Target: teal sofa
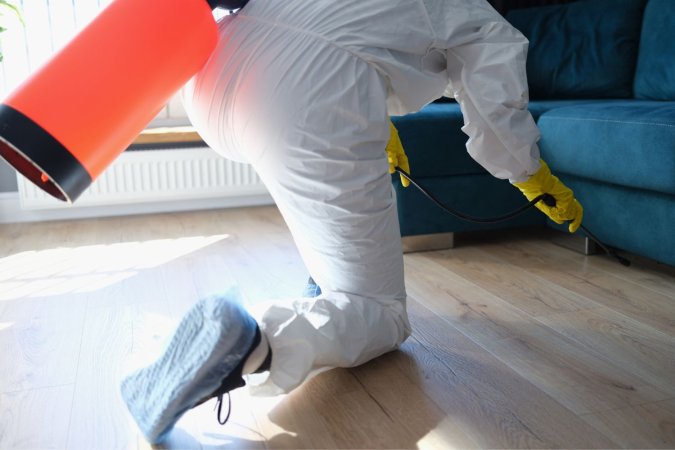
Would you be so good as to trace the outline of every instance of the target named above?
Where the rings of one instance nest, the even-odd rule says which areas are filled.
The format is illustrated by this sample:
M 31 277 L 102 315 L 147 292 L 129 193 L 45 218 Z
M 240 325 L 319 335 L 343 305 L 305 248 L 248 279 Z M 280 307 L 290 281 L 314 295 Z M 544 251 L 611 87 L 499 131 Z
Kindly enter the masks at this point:
M 558 176 L 574 190 L 585 209 L 584 225 L 609 246 L 675 266 L 675 44 L 675 0 L 579 0 L 557 5 L 510 9 L 508 0 L 497 3 L 504 16 L 530 40 L 527 71 L 530 90 L 530 110 L 541 131 L 540 145 L 542 156 Z M 439 198 L 460 210 L 478 216 L 494 216 L 514 209 L 526 202 L 520 193 L 506 181 L 495 179 L 470 158 L 465 148 L 466 136 L 460 131 L 463 119 L 457 103 L 447 100 L 430 104 L 417 113 L 393 118 L 409 157 L 412 173 Z M 413 188 L 403 188 L 395 176 L 393 182 L 397 191 L 401 229 L 404 239 L 415 237 L 478 230 L 535 226 L 560 227 L 535 210 L 504 223 L 483 225 L 464 222 L 444 213 Z

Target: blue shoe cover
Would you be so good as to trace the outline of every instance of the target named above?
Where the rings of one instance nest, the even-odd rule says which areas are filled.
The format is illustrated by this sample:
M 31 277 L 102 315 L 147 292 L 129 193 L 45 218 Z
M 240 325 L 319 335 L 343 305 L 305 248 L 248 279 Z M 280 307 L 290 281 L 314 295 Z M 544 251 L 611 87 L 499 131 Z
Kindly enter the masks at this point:
M 239 296 L 237 291 L 230 291 L 224 295 L 211 297 L 198 301 L 182 319 L 163 354 L 156 362 L 133 373 L 122 381 L 121 394 L 140 429 L 151 444 L 159 443 L 166 437 L 174 425 L 186 411 L 216 395 L 223 389 L 222 383 L 227 377 L 240 379 L 243 364 L 255 345 L 254 338 L 259 338 L 257 323 L 237 302 Z M 233 387 L 244 386 L 242 381 Z
M 319 296 L 322 292 L 320 287 L 315 282 L 311 276 L 309 278 L 302 294 L 302 297 L 309 298 L 314 298 Z

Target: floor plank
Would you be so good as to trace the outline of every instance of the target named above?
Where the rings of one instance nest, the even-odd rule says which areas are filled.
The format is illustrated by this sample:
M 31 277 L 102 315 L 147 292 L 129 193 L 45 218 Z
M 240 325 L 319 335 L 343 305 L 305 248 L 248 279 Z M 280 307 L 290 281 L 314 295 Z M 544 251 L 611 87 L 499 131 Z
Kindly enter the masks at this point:
M 576 311 L 596 307 L 587 298 L 579 293 L 553 283 L 547 278 L 525 270 L 520 265 L 507 263 L 477 246 L 466 246 L 443 252 L 434 252 L 429 254 L 411 255 L 408 259 L 416 263 L 421 259 L 432 261 L 442 266 L 450 272 L 472 282 L 524 312 L 532 316 L 537 316 L 560 312 Z
M 539 318 L 545 324 L 559 333 L 581 344 L 592 352 L 599 358 L 606 358 L 616 365 L 669 394 L 675 397 L 675 384 L 672 379 L 675 372 L 675 338 L 660 332 L 645 324 L 608 309 L 566 313 Z
M 578 414 L 617 408 L 670 398 L 672 383 L 665 381 L 668 387 L 662 391 L 646 380 L 597 355 L 597 353 L 574 339 L 574 334 L 561 332 L 538 318 L 516 307 L 529 298 L 534 307 L 524 309 L 539 314 L 549 302 L 543 301 L 540 295 L 528 296 L 523 289 L 517 288 L 522 294 L 515 303 L 509 288 L 515 285 L 512 278 L 499 279 L 470 276 L 465 279 L 457 275 L 464 270 L 453 271 L 462 263 L 452 263 L 457 252 L 453 251 L 427 255 L 408 256 L 409 292 L 462 332 L 505 363 Z M 584 299 L 575 293 L 582 305 Z M 520 271 L 527 278 L 527 272 Z M 463 256 L 468 252 L 460 251 Z M 559 292 L 554 288 L 551 292 Z
M 363 448 L 363 443 L 368 442 L 368 447 L 377 448 L 413 448 L 409 441 L 412 436 L 398 426 L 389 413 L 381 407 L 350 372 L 344 369 L 337 369 L 317 376 L 280 401 L 265 417 L 259 417 L 262 431 L 268 439 L 268 446 L 275 448 L 345 448 L 352 449 Z
M 585 420 L 603 432 L 616 437 L 616 441 L 621 443 L 621 448 L 675 448 L 675 398 L 667 401 L 647 404 L 619 410 L 613 410 L 584 416 Z
M 610 256 L 604 255 L 594 255 L 589 258 L 585 258 L 584 263 L 586 267 L 603 271 L 607 274 L 629 281 L 649 290 L 654 291 L 669 297 L 675 299 L 675 268 L 640 257 L 633 255 L 629 255 L 632 265 L 627 267 L 617 263 L 616 259 Z M 559 256 L 568 260 L 570 263 L 578 260 L 578 255 L 573 252 L 559 252 Z M 542 242 L 537 240 L 528 243 L 544 249 L 550 246 L 550 242 Z
M 434 358 L 418 364 L 418 368 L 423 374 L 420 381 L 434 391 L 429 393 L 450 417 L 460 422 L 469 436 L 482 448 L 609 448 L 617 445 L 613 441 L 588 425 L 575 414 L 523 378 L 454 328 L 447 322 L 414 300 L 409 305 L 411 323 L 417 330 L 410 345 L 418 344 L 409 354 L 417 361 L 418 355 L 428 351 Z
M 0 393 L 7 393 L 75 383 L 76 370 L 82 336 L 82 328 L 84 320 L 61 323 L 55 323 L 44 319 L 39 320 L 12 322 L 5 322 L 3 317 L 2 321 L 6 324 L 0 331 L 0 346 L 2 353 L 0 360 Z
M 119 307 L 113 306 L 102 308 L 92 308 L 88 313 L 84 331 L 80 356 L 76 363 L 77 376 L 74 388 L 72 409 L 70 415 L 72 425 L 68 436 L 67 449 L 116 448 L 128 448 L 137 446 L 136 431 L 127 414 L 126 409 L 119 394 L 119 383 L 123 373 L 122 366 L 124 359 L 132 350 L 133 329 L 132 325 L 136 317 L 141 316 L 140 307 L 134 306 Z
M 216 420 L 215 400 L 209 401 L 190 411 L 180 419 L 166 441 L 162 443 L 161 447 L 167 449 L 180 449 L 231 448 L 246 450 L 266 449 L 264 436 L 258 431 L 259 428 L 250 408 L 250 398 L 245 390 L 238 390 L 231 393 L 233 406 L 230 417 L 226 426 L 220 425 Z M 152 448 L 142 439 L 138 440 L 139 449 L 147 449 Z
M 66 442 L 69 426 L 73 387 L 72 385 L 64 385 L 45 388 L 0 394 L 0 448 L 7 449 L 27 449 L 66 448 Z
M 673 448 L 675 402 L 675 278 L 671 272 L 645 262 L 626 269 L 604 256 L 585 257 L 550 243 L 544 230 L 469 235 L 453 250 L 405 255 L 406 278 L 413 335 L 397 350 L 356 368 L 333 370 L 320 374 L 290 394 L 273 398 L 252 397 L 246 389 L 232 392 L 233 416 L 225 427 L 216 423 L 213 401 L 194 409 L 182 418 L 163 448 L 242 448 L 246 449 L 311 448 Z M 119 383 L 124 373 L 145 364 L 159 353 L 185 310 L 199 298 L 238 285 L 246 306 L 253 307 L 269 299 L 299 296 L 308 275 L 278 210 L 263 207 L 63 222 L 0 224 L 0 448 L 149 448 L 119 398 Z
M 672 298 L 656 292 L 651 292 L 630 281 L 590 267 L 584 263 L 593 257 L 580 257 L 576 259 L 577 263 L 571 263 L 568 258 L 570 251 L 549 246 L 547 251 L 542 251 L 540 246 L 532 245 L 523 240 L 486 246 L 482 248 L 509 263 L 517 265 L 525 270 L 548 279 L 556 284 L 586 297 L 592 301 L 642 321 L 664 332 L 675 335 L 675 303 Z
M 406 432 L 408 448 L 432 448 L 436 449 L 455 448 L 476 448 L 476 444 L 466 433 L 462 426 L 455 420 L 446 416 L 444 411 L 422 388 L 419 378 L 410 371 L 405 372 L 399 368 L 414 364 L 407 350 L 392 352 L 365 365 L 350 370 L 358 381 L 397 426 Z

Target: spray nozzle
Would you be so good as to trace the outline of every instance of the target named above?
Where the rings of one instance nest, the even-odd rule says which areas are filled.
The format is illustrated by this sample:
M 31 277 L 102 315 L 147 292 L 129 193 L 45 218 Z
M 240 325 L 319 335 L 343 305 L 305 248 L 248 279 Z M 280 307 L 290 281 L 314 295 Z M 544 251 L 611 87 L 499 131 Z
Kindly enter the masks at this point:
M 556 201 L 554 197 L 550 194 L 546 193 L 542 196 L 541 200 L 548 206 L 551 207 L 555 207 L 556 205 Z

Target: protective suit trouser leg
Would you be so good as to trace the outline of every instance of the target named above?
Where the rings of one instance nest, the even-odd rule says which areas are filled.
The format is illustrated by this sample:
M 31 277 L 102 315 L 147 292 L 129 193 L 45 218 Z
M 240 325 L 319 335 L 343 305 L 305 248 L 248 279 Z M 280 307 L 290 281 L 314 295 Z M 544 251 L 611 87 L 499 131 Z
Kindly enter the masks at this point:
M 372 282 L 362 278 L 364 273 L 350 273 L 345 266 L 353 264 L 353 272 L 362 272 L 366 264 L 386 266 L 381 268 L 382 272 L 398 265 L 389 261 L 382 261 L 376 256 L 369 258 L 368 253 L 380 253 L 367 249 L 368 245 L 354 243 L 345 236 L 344 246 L 354 246 L 352 256 L 363 260 L 357 261 L 339 261 L 335 264 L 307 264 L 314 277 L 320 280 L 323 291 L 320 297 L 273 301 L 260 316 L 261 327 L 268 337 L 273 353 L 270 381 L 286 393 L 312 375 L 330 367 L 348 367 L 360 364 L 397 347 L 409 334 L 405 309 L 405 295 L 402 291 L 399 297 L 393 297 L 379 293 L 373 287 L 379 280 Z M 296 225 L 291 226 L 297 243 L 308 262 L 316 258 L 342 259 L 346 254 L 337 250 L 333 256 L 321 254 L 321 248 L 315 249 L 316 241 L 341 231 L 319 219 L 309 220 L 299 226 L 297 220 L 303 218 L 285 206 L 285 199 L 277 193 L 277 202 L 285 217 L 293 216 Z M 389 215 L 394 208 L 390 206 L 383 214 Z M 383 276 L 375 270 L 370 270 L 371 275 Z M 378 243 L 373 240 L 368 244 L 374 246 Z M 341 286 L 349 286 L 349 291 Z
M 222 31 L 220 47 L 196 79 L 186 97 L 186 106 L 194 124 L 212 147 L 230 158 L 249 160 L 265 183 L 289 227 L 306 266 L 323 291 L 319 297 L 275 300 L 253 312 L 274 351 L 268 380 L 253 390 L 261 394 L 288 392 L 313 375 L 328 368 L 355 366 L 394 349 L 408 336 L 410 331 L 405 309 L 402 249 L 394 194 L 384 149 L 389 137 L 386 107 L 386 86 L 380 74 L 370 65 L 349 52 L 300 31 L 261 26 L 242 17 L 226 25 Z
M 332 106 L 308 102 L 311 113 L 298 127 L 315 138 L 305 136 L 297 143 L 292 137 L 273 155 L 252 162 L 272 194 L 290 229 L 307 267 L 323 292 L 318 298 L 276 301 L 261 315 L 261 326 L 269 339 L 274 353 L 270 381 L 285 392 L 295 387 L 310 376 L 326 368 L 358 365 L 397 347 L 410 334 L 406 315 L 402 252 L 395 199 L 385 161 L 384 147 L 389 135 L 383 105 L 376 122 L 370 116 L 372 105 L 365 106 L 366 111 L 344 111 L 338 125 L 331 123 L 336 113 Z M 352 64 L 364 66 L 362 76 L 374 78 L 368 83 L 359 82 L 341 94 L 341 101 L 348 105 L 360 105 L 371 83 L 381 90 L 378 77 L 365 63 L 355 59 Z

